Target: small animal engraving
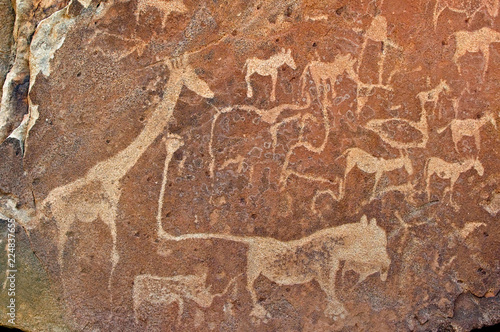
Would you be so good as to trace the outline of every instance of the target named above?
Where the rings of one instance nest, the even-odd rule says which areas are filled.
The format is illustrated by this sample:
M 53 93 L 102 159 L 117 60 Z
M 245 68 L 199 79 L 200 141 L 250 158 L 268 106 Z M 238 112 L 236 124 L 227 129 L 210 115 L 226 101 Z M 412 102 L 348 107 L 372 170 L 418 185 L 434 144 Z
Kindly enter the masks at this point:
M 294 70 L 296 69 L 296 65 L 293 58 L 291 54 L 291 50 L 286 51 L 283 48 L 281 52 L 271 56 L 269 59 L 264 60 L 256 58 L 250 58 L 246 60 L 245 64 L 243 69 L 247 70 L 245 78 L 247 85 L 247 97 L 249 98 L 253 97 L 253 89 L 250 82 L 250 76 L 256 73 L 262 76 L 271 76 L 272 80 L 272 90 L 270 99 L 273 103 L 276 100 L 275 93 L 278 72 L 278 68 L 285 64 L 292 68 Z
M 171 12 L 186 13 L 189 9 L 184 5 L 183 0 L 174 0 L 170 1 L 156 0 L 138 0 L 137 7 L 136 18 L 138 19 L 140 14 L 146 11 L 147 7 L 152 7 L 156 8 L 162 12 L 162 28 L 164 28 L 167 20 Z
M 455 147 L 455 149 L 458 153 L 458 144 L 464 136 L 473 136 L 475 140 L 476 149 L 480 150 L 480 128 L 489 122 L 497 129 L 497 125 L 495 120 L 491 112 L 490 112 L 485 115 L 479 119 L 453 119 L 449 124 L 444 127 L 439 129 L 437 133 L 441 133 L 450 127 L 452 137 Z
M 461 73 L 461 67 L 459 61 L 460 58 L 468 52 L 481 52 L 485 59 L 485 63 L 482 76 L 484 80 L 488 68 L 490 53 L 489 49 L 491 44 L 500 42 L 500 32 L 494 30 L 488 27 L 484 27 L 474 31 L 459 31 L 454 33 L 456 44 L 456 50 L 453 57 L 453 62 L 457 65 L 459 73 Z
M 456 210 L 459 207 L 454 203 L 452 199 L 453 187 L 456 182 L 462 173 L 464 173 L 473 168 L 476 170 L 479 176 L 483 176 L 484 172 L 483 166 L 479 160 L 475 159 L 467 159 L 462 162 L 452 163 L 447 162 L 437 157 L 430 157 L 425 167 L 426 191 L 428 200 L 430 200 L 431 191 L 430 188 L 430 180 L 432 175 L 434 174 L 443 179 L 450 179 L 450 186 L 444 190 L 443 197 L 445 196 L 447 192 L 450 192 L 450 203 Z
M 347 176 L 352 169 L 356 166 L 363 172 L 371 174 L 375 174 L 375 181 L 372 192 L 372 197 L 375 196 L 378 183 L 383 173 L 392 171 L 403 167 L 409 175 L 413 175 L 413 169 L 411 161 L 407 155 L 392 159 L 378 158 L 359 148 L 349 148 L 339 157 L 346 156 L 346 166 L 344 174 L 344 184 L 341 197 L 343 197 L 345 193 L 345 187 Z
M 168 277 L 153 276 L 148 274 L 135 276 L 133 290 L 133 305 L 136 322 L 139 322 L 139 309 L 144 303 L 169 305 L 176 302 L 179 308 L 178 313 L 177 322 L 180 323 L 184 312 L 184 302 L 187 300 L 193 301 L 202 308 L 209 308 L 216 297 L 220 297 L 227 293 L 229 287 L 235 283 L 236 277 L 232 279 L 221 293 L 215 294 L 211 294 L 211 286 L 206 287 L 206 273 L 200 276 L 196 275 L 180 275 Z

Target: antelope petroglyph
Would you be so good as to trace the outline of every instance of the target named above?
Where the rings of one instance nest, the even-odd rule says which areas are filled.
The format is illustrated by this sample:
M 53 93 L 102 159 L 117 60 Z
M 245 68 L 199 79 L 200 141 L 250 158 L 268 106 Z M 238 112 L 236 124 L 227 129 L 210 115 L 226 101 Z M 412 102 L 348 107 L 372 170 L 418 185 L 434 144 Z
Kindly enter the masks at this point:
M 500 32 L 494 30 L 488 27 L 484 27 L 474 31 L 459 31 L 454 33 L 456 44 L 456 49 L 453 57 L 453 61 L 457 66 L 459 73 L 461 73 L 461 67 L 459 61 L 460 58 L 468 52 L 481 52 L 485 58 L 485 62 L 482 76 L 483 80 L 487 71 L 489 62 L 490 53 L 489 49 L 491 44 L 500 42 Z
M 137 275 L 134 280 L 133 293 L 133 305 L 136 322 L 139 322 L 139 309 L 144 303 L 169 305 L 175 303 L 178 305 L 178 311 L 177 324 L 181 322 L 182 315 L 184 312 L 184 302 L 187 300 L 193 301 L 202 308 L 208 308 L 212 305 L 214 298 L 224 296 L 232 285 L 234 285 L 237 277 L 232 279 L 221 293 L 211 294 L 211 285 L 206 286 L 206 273 L 200 276 L 196 275 L 179 275 L 167 277 L 154 276 L 147 274 Z
M 462 162 L 452 163 L 447 162 L 437 157 L 430 157 L 426 164 L 424 177 L 426 180 L 426 185 L 427 199 L 430 200 L 431 193 L 430 186 L 430 180 L 432 175 L 435 174 L 442 179 L 450 179 L 450 186 L 443 191 L 443 199 L 448 191 L 450 194 L 450 203 L 456 210 L 458 207 L 453 201 L 452 197 L 454 185 L 462 173 L 464 173 L 473 168 L 476 170 L 479 176 L 483 176 L 484 172 L 483 166 L 479 160 L 475 159 L 467 159 Z
M 259 319 L 265 319 L 269 315 L 263 306 L 258 303 L 258 297 L 253 283 L 261 274 L 279 285 L 295 285 L 307 283 L 316 280 L 327 297 L 327 307 L 324 313 L 334 318 L 345 314 L 345 309 L 336 296 L 336 287 L 337 273 L 340 268 L 340 264 L 343 260 L 347 267 L 361 273 L 360 277 L 365 278 L 369 275 L 379 272 L 382 281 L 386 280 L 388 271 L 391 261 L 387 253 L 387 240 L 385 231 L 372 218 L 370 223 L 364 215 L 359 223 L 351 223 L 324 229 L 303 238 L 284 242 L 273 238 L 258 237 L 252 236 L 245 237 L 223 234 L 208 234 L 202 233 L 173 236 L 164 231 L 161 225 L 158 229 L 158 236 L 166 240 L 175 241 L 202 239 L 219 239 L 237 242 L 248 245 L 246 274 L 247 282 L 247 289 L 251 296 L 253 304 L 252 315 Z
M 347 176 L 352 169 L 356 166 L 362 171 L 369 174 L 375 174 L 375 181 L 372 192 L 372 197 L 375 196 L 378 183 L 384 172 L 388 172 L 403 168 L 404 168 L 409 175 L 413 175 L 413 167 L 410 158 L 406 155 L 392 159 L 387 159 L 376 157 L 361 149 L 357 148 L 349 148 L 339 157 L 346 156 L 346 166 L 345 170 L 341 197 L 344 197 L 345 193 L 345 188 Z
M 187 12 L 188 8 L 184 4 L 182 0 L 162 1 L 164 0 L 138 0 L 136 14 L 136 20 L 138 20 L 141 13 L 146 11 L 147 7 L 151 7 L 156 8 L 162 12 L 162 28 L 164 28 L 169 15 L 173 12 L 177 12 L 182 14 Z
M 455 147 L 455 149 L 458 153 L 458 144 L 464 136 L 473 136 L 475 140 L 476 149 L 480 149 L 480 128 L 489 122 L 497 129 L 496 121 L 491 112 L 490 112 L 478 119 L 453 119 L 449 124 L 444 127 L 439 129 L 437 133 L 441 133 L 450 127 L 452 137 Z
M 119 259 L 117 248 L 116 217 L 121 194 L 121 186 L 120 181 L 135 164 L 147 149 L 162 132 L 170 120 L 181 91 L 184 85 L 199 95 L 206 98 L 213 98 L 213 93 L 205 82 L 196 75 L 193 68 L 189 66 L 186 57 L 184 59 L 168 60 L 166 63 L 170 71 L 163 98 L 152 113 L 141 133 L 124 149 L 106 160 L 99 162 L 88 171 L 85 176 L 65 185 L 53 189 L 41 204 L 48 208 L 57 224 L 58 230 L 58 261 L 62 272 L 64 248 L 67 240 L 67 233 L 75 222 L 92 222 L 99 219 L 109 227 L 113 243 L 111 255 L 112 267 L 108 286 L 110 287 L 113 274 Z M 167 142 L 179 147 L 179 137 Z M 167 146 L 167 151 L 174 149 Z
M 250 58 L 246 60 L 243 70 L 246 68 L 246 73 L 245 80 L 247 84 L 247 97 L 249 98 L 253 97 L 253 89 L 250 82 L 250 77 L 255 73 L 256 73 L 262 76 L 271 76 L 272 80 L 272 90 L 270 99 L 273 103 L 276 100 L 275 95 L 276 84 L 277 82 L 278 68 L 285 64 L 292 68 L 294 70 L 296 69 L 296 65 L 293 58 L 291 54 L 291 50 L 286 51 L 283 48 L 281 52 L 273 55 L 268 59 L 264 60 L 256 58 Z

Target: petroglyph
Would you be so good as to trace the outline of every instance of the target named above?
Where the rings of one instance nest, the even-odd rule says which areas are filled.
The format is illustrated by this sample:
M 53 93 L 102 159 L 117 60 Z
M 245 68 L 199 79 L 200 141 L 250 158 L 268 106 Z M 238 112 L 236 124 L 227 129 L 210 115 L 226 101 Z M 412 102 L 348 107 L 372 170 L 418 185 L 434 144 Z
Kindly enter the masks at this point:
M 369 27 L 364 36 L 364 41 L 361 48 L 357 71 L 359 68 L 363 60 L 364 52 L 369 39 L 376 42 L 381 42 L 383 46 L 382 49 L 382 53 L 380 59 L 378 63 L 379 68 L 378 83 L 379 85 L 383 85 L 383 77 L 385 59 L 387 54 L 388 46 L 389 46 L 395 49 L 401 49 L 401 47 L 394 42 L 389 39 L 387 35 L 387 21 L 385 17 L 381 15 L 377 15 L 372 21 Z
M 110 229 L 113 245 L 111 256 L 112 266 L 109 283 L 110 288 L 113 273 L 119 259 L 117 248 L 116 219 L 118 205 L 121 194 L 120 181 L 134 165 L 152 143 L 162 132 L 169 122 L 183 85 L 205 98 L 212 98 L 213 94 L 208 85 L 195 74 L 194 69 L 188 66 L 187 57 L 183 59 L 167 60 L 166 64 L 170 70 L 169 78 L 165 88 L 165 93 L 163 98 L 157 106 L 141 132 L 130 145 L 115 155 L 106 160 L 99 162 L 87 172 L 85 176 L 65 185 L 53 189 L 44 200 L 42 205 L 49 208 L 57 223 L 59 235 L 58 244 L 58 262 L 62 269 L 64 248 L 67 240 L 67 233 L 75 222 L 91 222 L 100 218 Z M 179 138 L 168 140 L 171 145 L 167 145 L 167 158 L 171 158 L 172 150 L 179 146 Z
M 219 109 L 214 106 L 215 112 L 212 122 L 209 145 L 209 149 L 211 160 L 209 168 L 211 178 L 214 178 L 215 168 L 215 157 L 213 143 L 213 139 L 216 126 L 218 120 L 221 115 L 232 112 L 236 110 L 243 110 L 249 112 L 253 112 L 260 116 L 260 119 L 267 123 L 273 125 L 269 128 L 273 141 L 272 145 L 274 154 L 277 142 L 277 134 L 280 126 L 291 121 L 297 120 L 304 116 L 308 118 L 308 115 L 301 115 L 299 114 L 288 117 L 277 123 L 276 121 L 281 113 L 285 111 L 300 111 L 308 108 L 311 104 L 311 99 L 309 94 L 306 93 L 305 104 L 301 105 L 289 104 L 282 104 L 268 110 L 260 109 L 250 105 L 236 105 Z
M 324 195 L 328 195 L 329 196 L 335 201 L 341 201 L 341 196 L 340 198 L 341 193 L 340 191 L 342 187 L 342 180 L 338 179 L 340 184 L 339 189 L 340 189 L 338 194 L 333 192 L 331 189 L 321 190 L 316 191 L 315 195 L 313 197 L 311 205 L 311 210 L 314 214 L 318 214 L 319 213 L 316 208 L 316 202 L 318 198 Z
M 439 84 L 435 88 L 428 91 L 419 92 L 416 97 L 419 99 L 421 106 L 421 115 L 418 122 L 397 117 L 386 119 L 376 119 L 368 121 L 365 127 L 379 135 L 381 139 L 392 147 L 398 149 L 421 148 L 425 148 L 429 139 L 428 125 L 426 103 L 431 101 L 436 108 L 441 93 L 451 91 L 445 80 L 441 80 Z M 398 128 L 404 129 L 404 127 L 419 131 L 421 134 L 421 138 L 416 140 L 405 142 L 395 139 L 392 132 L 387 129 L 387 126 L 398 123 Z
M 459 62 L 460 58 L 468 52 L 481 52 L 485 58 L 485 62 L 482 76 L 483 81 L 488 68 L 490 53 L 489 49 L 491 44 L 500 42 L 500 32 L 494 30 L 488 27 L 484 27 L 474 31 L 459 31 L 454 33 L 456 44 L 456 49 L 452 60 L 457 66 L 459 73 L 461 73 L 461 67 Z
M 476 149 L 480 149 L 480 128 L 489 122 L 497 129 L 496 121 L 491 112 L 489 112 L 479 119 L 453 119 L 449 124 L 444 127 L 439 129 L 437 133 L 441 133 L 448 128 L 450 128 L 455 149 L 458 153 L 458 144 L 464 136 L 473 136 L 475 140 Z
M 291 55 L 291 50 L 286 51 L 283 48 L 281 52 L 273 55 L 268 59 L 264 60 L 257 58 L 250 58 L 246 60 L 243 70 L 246 68 L 246 73 L 245 80 L 247 84 L 247 97 L 252 99 L 253 95 L 253 89 L 250 82 L 250 77 L 255 73 L 256 73 L 262 76 L 271 76 L 272 80 L 272 90 L 270 99 L 273 103 L 276 99 L 275 94 L 276 85 L 277 81 L 278 69 L 285 64 L 292 68 L 294 70 L 296 69 L 296 65 L 292 56 Z
M 430 186 L 430 180 L 433 174 L 434 174 L 443 179 L 450 179 L 450 186 L 443 191 L 443 199 L 448 191 L 450 194 L 449 202 L 456 209 L 460 208 L 453 201 L 452 197 L 454 185 L 462 173 L 464 173 L 473 168 L 476 170 L 479 176 L 483 176 L 484 172 L 483 166 L 479 160 L 475 159 L 467 159 L 462 162 L 452 163 L 447 162 L 437 157 L 431 157 L 427 162 L 425 168 L 425 173 L 424 177 L 426 180 L 426 185 L 427 199 L 430 200 L 431 191 Z
M 139 275 L 134 278 L 133 295 L 133 305 L 136 322 L 139 322 L 139 309 L 144 303 L 157 304 L 168 306 L 176 302 L 178 306 L 178 311 L 177 324 L 181 323 L 182 316 L 184 312 L 184 304 L 186 300 L 192 301 L 202 308 L 208 308 L 212 305 L 214 298 L 224 296 L 232 285 L 234 285 L 237 277 L 232 279 L 221 293 L 211 294 L 211 286 L 206 287 L 206 280 L 207 276 L 206 273 L 200 276 L 196 275 L 180 275 L 168 277 L 153 276 L 148 274 Z
M 191 239 L 220 239 L 242 243 L 248 245 L 246 274 L 247 280 L 247 289 L 251 296 L 253 304 L 253 309 L 251 315 L 259 319 L 265 319 L 269 315 L 263 306 L 258 303 L 258 297 L 254 287 L 254 282 L 261 274 L 279 285 L 294 285 L 307 283 L 316 280 L 327 297 L 327 307 L 324 314 L 334 318 L 342 317 L 346 312 L 344 307 L 336 297 L 336 277 L 341 261 L 345 261 L 349 269 L 363 272 L 363 277 L 379 272 L 381 280 L 385 282 L 391 261 L 387 253 L 387 241 L 385 231 L 377 224 L 375 219 L 371 219 L 369 223 L 366 216 L 362 216 L 360 223 L 352 223 L 320 230 L 304 238 L 284 242 L 271 238 L 248 236 L 244 237 L 222 234 L 208 234 L 202 233 L 173 236 L 165 232 L 160 224 L 157 235 L 165 240 L 180 241 Z
M 465 13 L 467 18 L 468 19 L 474 17 L 476 13 L 485 8 L 490 16 L 495 17 L 498 15 L 499 9 L 499 0 L 482 0 L 474 2 L 472 1 L 464 1 L 442 0 L 437 0 L 435 6 L 434 10 L 433 19 L 434 28 L 436 29 L 439 17 L 443 11 L 447 8 L 452 11 L 459 13 Z
M 444 92 L 445 93 L 447 93 L 451 91 L 450 87 L 448 86 L 446 81 L 444 80 L 440 80 L 440 82 L 435 88 L 428 91 L 423 91 L 418 93 L 417 96 L 420 102 L 422 112 L 424 112 L 426 103 L 430 102 L 433 103 L 433 113 L 434 113 L 438 103 L 440 94 Z M 440 111 L 439 118 L 441 118 L 441 113 Z
M 184 5 L 183 0 L 173 0 L 169 1 L 157 0 L 138 0 L 137 4 L 136 17 L 137 21 L 141 13 L 145 12 L 148 7 L 156 8 L 162 12 L 162 28 L 164 28 L 169 15 L 173 12 L 177 12 L 181 14 L 188 12 L 188 8 Z
M 354 65 L 357 60 L 350 54 L 343 55 L 339 54 L 335 57 L 334 62 L 328 63 L 317 61 L 311 61 L 305 68 L 301 77 L 301 90 L 304 95 L 304 88 L 305 90 L 307 72 L 309 73 L 314 84 L 319 98 L 322 92 L 323 93 L 323 97 L 322 101 L 325 106 L 329 106 L 330 103 L 327 97 L 328 91 L 332 90 L 332 101 L 336 96 L 335 85 L 339 76 L 347 72 L 348 77 L 357 82 L 359 81 L 358 77 L 354 69 Z M 328 79 L 331 83 L 328 84 Z
M 363 150 L 358 148 L 349 148 L 339 157 L 346 156 L 346 166 L 344 174 L 343 187 L 341 197 L 344 197 L 345 193 L 345 187 L 347 179 L 347 176 L 352 169 L 356 166 L 363 172 L 371 174 L 375 174 L 375 182 L 372 191 L 372 198 L 375 196 L 376 190 L 380 179 L 384 172 L 389 172 L 403 167 L 409 175 L 413 175 L 413 169 L 411 161 L 407 155 L 392 159 L 387 159 L 375 157 Z

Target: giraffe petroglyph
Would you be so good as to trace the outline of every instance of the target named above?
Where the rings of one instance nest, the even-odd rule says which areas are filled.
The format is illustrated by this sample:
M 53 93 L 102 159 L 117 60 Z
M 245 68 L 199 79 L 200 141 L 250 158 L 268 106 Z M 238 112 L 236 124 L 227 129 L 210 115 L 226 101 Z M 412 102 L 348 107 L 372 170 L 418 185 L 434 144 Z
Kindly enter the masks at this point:
M 214 94 L 205 82 L 196 75 L 193 68 L 187 63 L 187 57 L 166 62 L 170 72 L 163 99 L 158 104 L 140 134 L 127 147 L 108 159 L 98 163 L 87 172 L 85 176 L 65 185 L 53 189 L 41 204 L 49 208 L 58 228 L 58 264 L 63 267 L 63 254 L 68 232 L 74 223 L 81 222 L 92 222 L 98 218 L 109 227 L 113 244 L 111 256 L 112 267 L 108 286 L 110 288 L 113 274 L 119 259 L 117 248 L 116 220 L 118 204 L 121 196 L 121 180 L 134 165 L 167 125 L 172 115 L 183 85 L 205 98 L 213 98 Z M 179 137 L 167 140 L 172 144 L 167 146 L 167 158 L 173 149 L 179 146 Z
M 198 233 L 175 236 L 168 234 L 159 224 L 158 233 L 159 238 L 171 241 L 218 239 L 237 242 L 248 245 L 246 275 L 247 283 L 246 287 L 251 296 L 253 307 L 251 315 L 259 319 L 265 319 L 269 315 L 263 306 L 258 303 L 258 297 L 253 283 L 261 274 L 279 285 L 294 285 L 307 283 L 316 280 L 327 297 L 327 307 L 324 313 L 333 318 L 345 316 L 345 308 L 336 296 L 336 289 L 337 273 L 340 268 L 340 264 L 343 260 L 348 268 L 360 272 L 360 277 L 365 278 L 369 275 L 379 272 L 381 281 L 386 281 L 391 261 L 387 252 L 387 240 L 385 230 L 378 226 L 374 218 L 369 221 L 364 214 L 359 223 L 350 223 L 320 230 L 308 236 L 296 240 L 282 241 L 272 238 L 249 236 L 245 237 L 223 234 Z
M 426 185 L 427 199 L 430 200 L 431 191 L 430 188 L 430 180 L 432 175 L 434 174 L 443 179 L 450 179 L 450 186 L 443 191 L 443 198 L 448 191 L 450 194 L 450 203 L 456 210 L 458 207 L 453 201 L 452 197 L 454 185 L 462 173 L 464 173 L 473 168 L 476 170 L 479 176 L 483 176 L 484 172 L 483 166 L 479 160 L 475 159 L 467 159 L 461 162 L 451 163 L 445 161 L 437 157 L 431 157 L 427 162 L 425 168 L 425 173 L 424 177 L 426 180 Z
M 253 89 L 250 82 L 250 77 L 255 73 L 256 73 L 262 76 L 271 76 L 272 80 L 272 90 L 270 99 L 273 103 L 276 100 L 275 93 L 278 72 L 278 68 L 285 64 L 292 68 L 294 70 L 296 69 L 296 65 L 292 56 L 291 55 L 291 50 L 286 51 L 283 48 L 282 51 L 278 53 L 273 55 L 268 59 L 264 60 L 257 58 L 251 58 L 247 59 L 243 68 L 244 70 L 246 67 L 246 73 L 245 80 L 247 84 L 247 97 L 249 98 L 253 97 Z
M 478 119 L 452 119 L 450 123 L 444 127 L 439 129 L 437 133 L 441 133 L 450 127 L 452 137 L 455 147 L 455 149 L 458 153 L 458 144 L 464 136 L 473 136 L 475 140 L 476 149 L 480 149 L 480 128 L 489 122 L 497 129 L 496 121 L 490 111 L 487 114 Z

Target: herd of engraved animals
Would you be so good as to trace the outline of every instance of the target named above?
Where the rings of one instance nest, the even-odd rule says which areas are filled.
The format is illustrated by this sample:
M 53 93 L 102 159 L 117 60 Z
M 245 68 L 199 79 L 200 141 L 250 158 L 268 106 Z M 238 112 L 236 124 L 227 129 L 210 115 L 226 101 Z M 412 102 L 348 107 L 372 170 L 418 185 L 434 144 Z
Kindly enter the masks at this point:
M 164 139 L 167 151 L 158 206 L 157 233 L 160 238 L 175 241 L 194 239 L 220 239 L 242 243 L 248 246 L 246 278 L 246 289 L 250 293 L 253 304 L 252 315 L 263 320 L 270 315 L 258 302 L 253 283 L 261 274 L 281 285 L 300 284 L 316 280 L 327 297 L 326 315 L 337 317 L 345 314 L 345 309 L 335 295 L 337 274 L 343 261 L 342 275 L 348 269 L 358 272 L 360 282 L 374 273 L 379 273 L 382 280 L 386 279 L 391 260 L 386 253 L 387 242 L 385 231 L 372 219 L 369 223 L 365 215 L 357 223 L 328 228 L 297 240 L 284 242 L 271 238 L 202 233 L 173 236 L 164 231 L 161 219 L 163 200 L 169 165 L 173 155 L 185 143 L 180 136 L 167 133 Z M 185 86 L 204 98 L 212 98 L 214 94 L 205 82 L 196 75 L 186 57 L 166 62 L 170 72 L 164 99 L 158 106 L 143 130 L 133 143 L 115 156 L 96 165 L 82 178 L 53 190 L 44 201 L 59 223 L 58 260 L 62 268 L 67 232 L 75 222 L 90 222 L 99 218 L 109 226 L 113 240 L 112 267 L 109 284 L 110 289 L 114 270 L 119 260 L 117 248 L 116 222 L 117 208 L 121 193 L 119 182 L 159 134 L 163 133 L 171 118 L 182 87 Z M 304 105 L 282 104 L 266 111 L 249 105 L 240 105 L 217 110 L 212 123 L 212 136 L 218 117 L 237 108 L 258 114 L 270 126 L 275 146 L 279 128 L 289 122 L 298 122 L 302 128 L 314 117 L 304 112 L 276 121 L 283 110 L 303 111 L 311 105 L 311 95 L 304 88 L 307 77 L 315 87 L 322 114 L 321 122 L 325 128 L 325 138 L 320 146 L 313 145 L 301 136 L 288 150 L 280 177 L 280 183 L 286 187 L 286 179 L 292 175 L 311 181 L 321 181 L 323 179 L 287 169 L 293 150 L 301 147 L 318 154 L 323 153 L 331 130 L 328 109 L 336 97 L 334 82 L 343 75 L 356 83 L 357 106 L 356 115 L 360 112 L 374 89 L 392 90 L 390 79 L 384 84 L 380 73 L 378 83 L 363 83 L 357 75 L 368 41 L 382 42 L 384 46 L 378 64 L 382 74 L 387 49 L 402 48 L 387 37 L 387 22 L 383 16 L 377 15 L 367 30 L 358 60 L 350 54 L 338 54 L 333 62 L 311 61 L 304 69 L 301 81 Z M 446 81 L 442 79 L 434 88 L 417 93 L 421 114 L 418 122 L 403 118 L 373 119 L 365 123 L 365 128 L 375 133 L 389 146 L 401 152 L 398 158 L 386 159 L 375 156 L 357 147 L 349 148 L 339 156 L 347 159 L 343 178 L 338 180 L 339 190 L 318 190 L 311 208 L 320 195 L 328 195 L 337 200 L 344 199 L 346 178 L 354 167 L 374 177 L 375 181 L 372 191 L 372 198 L 376 197 L 379 180 L 386 173 L 402 167 L 410 177 L 414 172 L 408 149 L 425 149 L 429 139 L 427 117 L 429 104 L 435 108 L 441 96 L 451 90 Z M 144 274 L 137 276 L 133 292 L 136 319 L 143 303 L 170 304 L 176 302 L 181 315 L 185 300 L 194 301 L 197 305 L 208 308 L 216 297 L 223 296 L 235 279 L 231 281 L 222 293 L 213 295 L 205 284 L 206 276 L 188 275 L 161 277 Z M 247 91 L 247 98 L 253 98 L 252 82 L 257 75 L 271 79 L 270 101 L 276 101 L 276 87 L 280 67 L 286 65 L 297 70 L 291 49 L 272 54 L 268 59 L 250 58 L 245 63 Z M 449 200 L 453 207 L 458 208 L 453 202 L 453 185 L 464 172 L 475 169 L 481 177 L 485 172 L 478 158 L 466 158 L 458 162 L 448 162 L 437 156 L 428 158 L 425 169 L 426 194 L 430 197 L 430 181 L 433 175 L 449 181 L 449 185 L 443 194 L 449 193 Z M 491 43 L 500 42 L 500 33 L 488 27 L 473 31 L 459 31 L 455 33 L 456 49 L 453 60 L 460 72 L 460 58 L 468 52 L 481 52 L 485 59 L 483 78 L 486 74 Z M 496 128 L 495 114 L 489 113 L 478 119 L 454 119 L 439 131 L 450 130 L 455 148 L 465 136 L 473 136 L 479 151 L 481 128 L 489 123 Z M 389 122 L 397 122 L 421 132 L 421 138 L 416 141 L 399 141 L 383 129 Z M 317 254 L 324 260 L 299 260 L 287 271 L 278 267 L 303 250 Z M 186 13 L 187 7 L 179 0 L 161 3 L 166 16 L 172 11 Z M 393 190 L 410 195 L 415 191 L 410 180 L 405 184 L 384 188 L 381 193 Z M 155 4 L 139 2 L 138 11 Z M 215 162 L 213 157 L 209 172 L 214 178 Z M 441 9 L 436 4 L 435 21 Z M 245 161 L 241 158 L 233 161 L 240 164 Z M 454 101 L 458 108 L 459 99 Z M 91 195 L 83 197 L 82 192 Z M 330 89 L 332 98 L 327 94 Z

